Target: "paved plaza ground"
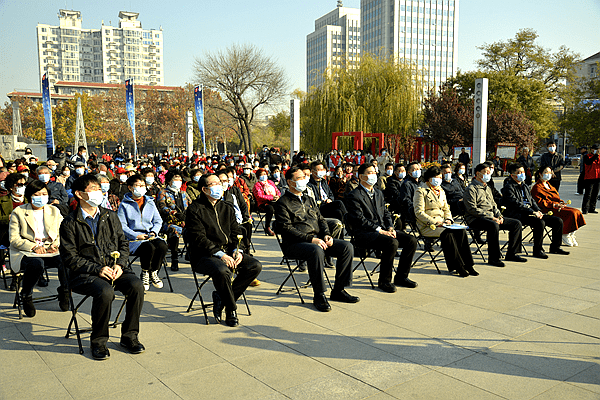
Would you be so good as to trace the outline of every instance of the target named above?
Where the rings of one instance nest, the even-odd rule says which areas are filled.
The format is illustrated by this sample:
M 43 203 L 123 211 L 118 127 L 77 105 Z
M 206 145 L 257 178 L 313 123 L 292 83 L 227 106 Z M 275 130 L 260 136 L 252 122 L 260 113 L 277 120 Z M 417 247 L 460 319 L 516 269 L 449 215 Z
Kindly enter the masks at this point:
M 189 262 L 183 262 L 180 271 L 171 275 L 175 293 L 152 288 L 147 292 L 141 320 L 140 338 L 147 350 L 142 355 L 130 355 L 119 348 L 119 328 L 111 329 L 110 360 L 101 362 L 92 360 L 88 335 L 83 336 L 85 355 L 78 354 L 76 337 L 64 338 L 71 312 L 60 312 L 57 302 L 39 304 L 36 317 L 20 319 L 12 307 L 13 293 L 0 289 L 0 399 L 393 399 L 600 399 L 600 332 L 599 215 L 586 215 L 587 225 L 578 233 L 579 248 L 572 248 L 569 256 L 550 255 L 549 260 L 530 259 L 526 264 L 507 263 L 505 268 L 491 267 L 476 259 L 479 276 L 463 278 L 447 274 L 444 262 L 440 263 L 441 275 L 425 260 L 414 267 L 410 277 L 420 284 L 416 289 L 400 289 L 394 295 L 371 289 L 364 272 L 357 271 L 350 293 L 361 297 L 360 304 L 332 303 L 332 312 L 318 313 L 312 306 L 312 290 L 302 289 L 307 304 L 301 304 L 296 293 L 274 294 L 286 275 L 275 238 L 255 235 L 256 256 L 263 264 L 262 285 L 246 291 L 252 314 L 248 316 L 242 302 L 239 308 L 240 326 L 235 328 L 215 324 L 209 312 L 210 325 L 205 325 L 201 310 L 185 313 L 195 289 Z M 582 196 L 575 196 L 576 169 L 567 169 L 560 193 L 579 208 Z M 57 275 L 51 272 L 49 289 L 36 288 L 36 295 L 56 291 Z M 89 324 L 90 303 L 82 308 L 81 325 Z M 203 295 L 210 300 L 212 287 L 209 283 Z M 117 296 L 112 312 L 119 308 L 121 296 Z M 500 186 L 503 178 L 495 178 Z

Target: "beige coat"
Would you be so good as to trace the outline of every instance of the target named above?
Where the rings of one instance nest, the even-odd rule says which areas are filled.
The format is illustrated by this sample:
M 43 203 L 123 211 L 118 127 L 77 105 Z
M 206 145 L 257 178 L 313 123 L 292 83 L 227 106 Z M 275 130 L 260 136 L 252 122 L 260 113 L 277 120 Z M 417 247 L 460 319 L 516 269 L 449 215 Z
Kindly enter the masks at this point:
M 10 263 L 11 269 L 17 273 L 20 269 L 21 260 L 25 254 L 31 252 L 36 245 L 35 240 L 35 233 L 34 229 L 35 223 L 32 206 L 29 204 L 24 204 L 14 209 L 10 216 L 9 229 L 10 253 Z M 43 209 L 44 223 L 48 236 L 45 246 L 46 248 L 53 244 L 57 249 L 60 245 L 59 230 L 63 218 L 58 208 L 47 204 Z
M 423 236 L 430 237 L 439 237 L 444 228 L 438 227 L 434 230 L 430 229 L 430 225 L 439 223 L 448 220 L 452 220 L 452 216 L 446 198 L 444 190 L 440 188 L 440 193 L 439 198 L 435 193 L 426 183 L 421 183 L 414 195 L 413 202 L 417 225 Z

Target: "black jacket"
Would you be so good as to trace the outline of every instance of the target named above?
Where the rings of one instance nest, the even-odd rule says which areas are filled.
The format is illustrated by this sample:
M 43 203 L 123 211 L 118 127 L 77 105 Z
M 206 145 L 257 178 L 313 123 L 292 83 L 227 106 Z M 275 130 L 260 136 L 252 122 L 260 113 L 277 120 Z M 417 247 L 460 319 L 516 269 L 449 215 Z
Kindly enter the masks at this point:
M 452 179 L 451 183 L 443 180 L 441 185 L 446 195 L 447 202 L 450 204 L 456 203 L 463 199 L 464 191 L 462 184 L 457 179 Z
M 470 157 L 469 153 L 466 152 L 464 153 L 461 152 L 458 157 L 458 161 L 462 163 L 467 167 L 470 162 Z
M 223 200 L 227 203 L 234 207 L 233 198 L 234 195 L 236 199 L 241 212 L 243 221 L 244 222 L 249 221 L 250 217 L 247 205 L 243 196 L 240 190 L 237 186 L 231 186 L 228 190 L 224 192 Z
M 397 212 L 401 212 L 401 188 L 404 181 L 399 179 L 395 175 L 391 175 L 393 176 L 388 177 L 386 183 L 386 187 L 384 193 L 384 197 L 386 202 L 390 204 L 390 210 Z
M 119 178 L 115 178 L 110 181 L 110 184 L 109 193 L 115 195 L 122 201 L 126 193 L 130 192 L 129 191 L 127 184 L 125 182 L 121 182 Z
M 299 197 L 288 191 L 274 204 L 276 224 L 276 231 L 281 234 L 282 242 L 283 247 L 290 244 L 306 242 L 310 243 L 314 237 L 322 238 L 330 234 L 328 226 L 325 220 L 322 216 L 314 199 L 306 195 Z
M 191 259 L 197 259 L 201 257 L 210 257 L 219 251 L 223 251 L 231 256 L 238 245 L 238 240 L 237 236 L 242 234 L 241 230 L 236 220 L 233 206 L 225 201 L 219 199 L 213 207 L 205 194 L 203 192 L 188 208 L 186 214 L 186 238 L 188 242 L 188 247 Z
M 557 180 L 561 180 L 561 171 L 565 166 L 565 162 L 564 157 L 556 152 L 553 155 L 548 152 L 541 155 L 539 159 L 539 165 L 540 169 L 542 169 L 549 166 L 554 173 Z
M 98 231 L 96 237 L 83 217 L 79 206 L 62 221 L 60 229 L 60 253 L 64 266 L 70 271 L 70 281 L 72 286 L 83 283 L 91 276 L 98 276 L 102 267 L 114 265 L 114 261 L 110 256 L 110 252 L 117 251 L 121 254 L 116 263 L 121 265 L 124 273 L 133 273 L 132 269 L 128 269 L 129 245 L 123 232 L 121 223 L 115 211 L 99 207 Z
M 541 211 L 533 199 L 529 187 L 524 183 L 519 184 L 510 176 L 504 180 L 504 185 L 502 189 L 503 197 L 503 204 L 506 208 L 503 214 L 506 217 L 519 219 L 526 216 L 531 215 L 535 212 Z M 528 203 L 526 206 L 523 199 L 526 199 Z
M 386 207 L 383 194 L 380 190 L 374 188 L 374 195 L 372 200 L 363 187 L 360 185 L 346 195 L 344 200 L 348 212 L 346 220 L 346 226 L 352 236 L 360 235 L 360 233 L 367 233 L 376 232 L 378 226 L 383 229 L 386 230 L 393 226 L 392 216 Z
M 322 200 L 320 188 L 319 185 L 324 190 L 329 200 L 335 200 L 334 197 L 333 192 L 325 180 L 326 179 L 321 179 L 321 181 L 317 182 L 311 174 L 310 180 L 309 178 L 308 186 L 312 188 L 313 192 L 318 200 Z
M 400 211 L 403 216 L 402 218 L 406 221 L 415 221 L 416 219 L 414 211 L 414 207 L 413 202 L 414 195 L 419 185 L 417 181 L 411 176 L 407 175 L 403 181 L 400 191 Z

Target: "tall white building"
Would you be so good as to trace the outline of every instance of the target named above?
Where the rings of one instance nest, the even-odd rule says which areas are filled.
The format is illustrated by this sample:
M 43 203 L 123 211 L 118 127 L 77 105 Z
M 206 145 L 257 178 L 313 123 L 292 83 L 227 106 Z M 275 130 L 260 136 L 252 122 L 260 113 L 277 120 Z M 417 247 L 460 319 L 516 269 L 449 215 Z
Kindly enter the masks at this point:
M 360 60 L 361 44 L 360 21 L 360 9 L 343 7 L 342 1 L 338 0 L 338 7 L 315 21 L 315 31 L 307 35 L 307 90 L 310 91 L 311 87 L 317 87 L 323 83 L 323 75 L 328 68 L 339 68 L 345 65 L 350 66 Z
M 82 29 L 81 12 L 61 9 L 58 14 L 59 26 L 37 24 L 38 53 L 40 77 L 47 71 L 51 87 L 57 81 L 76 82 L 121 83 L 132 77 L 135 84 L 150 85 L 164 85 L 163 33 L 161 29 L 144 30 L 140 21 L 137 20 L 138 13 L 120 11 L 119 16 L 119 27 L 102 25 L 100 29 Z
M 422 73 L 424 88 L 435 88 L 456 72 L 458 57 L 458 18 L 459 0 L 361 0 L 362 52 L 377 55 L 393 56 L 399 61 L 407 61 L 415 64 Z

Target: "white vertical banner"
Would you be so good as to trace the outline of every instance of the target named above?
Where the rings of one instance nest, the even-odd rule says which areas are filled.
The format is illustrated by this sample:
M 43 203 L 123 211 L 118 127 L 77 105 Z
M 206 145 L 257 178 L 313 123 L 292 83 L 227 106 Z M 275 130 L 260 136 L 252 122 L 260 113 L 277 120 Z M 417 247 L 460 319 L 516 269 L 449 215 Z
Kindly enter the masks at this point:
M 487 120 L 488 98 L 488 78 L 480 78 L 475 80 L 474 113 L 473 138 L 473 156 L 472 163 L 473 169 L 477 165 L 486 161 Z
M 187 111 L 186 136 L 186 150 L 189 157 L 191 157 L 193 152 L 193 115 L 192 111 Z
M 290 102 L 290 133 L 291 137 L 290 146 L 290 152 L 292 153 L 295 151 L 300 151 L 300 103 L 298 99 L 292 99 Z

